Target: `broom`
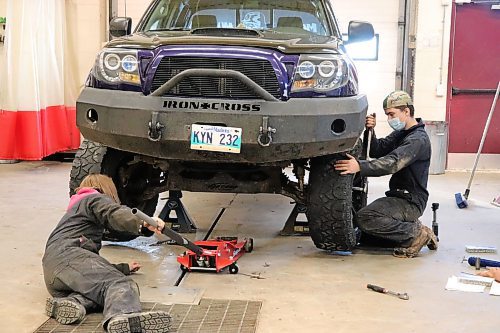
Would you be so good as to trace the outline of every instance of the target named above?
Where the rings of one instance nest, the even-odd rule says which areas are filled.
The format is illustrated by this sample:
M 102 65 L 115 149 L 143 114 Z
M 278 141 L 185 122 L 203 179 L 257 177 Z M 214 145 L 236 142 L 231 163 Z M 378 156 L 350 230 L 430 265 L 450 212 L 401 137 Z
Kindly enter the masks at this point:
M 499 95 L 500 87 L 500 80 L 498 84 L 493 102 L 489 113 L 483 133 L 478 151 L 476 155 L 475 161 L 467 187 L 463 195 L 460 193 L 455 193 L 455 198 L 457 206 L 461 209 L 465 208 L 469 205 L 467 201 L 470 191 L 471 185 L 479 159 L 484 143 L 486 136 L 491 120 L 497 101 Z

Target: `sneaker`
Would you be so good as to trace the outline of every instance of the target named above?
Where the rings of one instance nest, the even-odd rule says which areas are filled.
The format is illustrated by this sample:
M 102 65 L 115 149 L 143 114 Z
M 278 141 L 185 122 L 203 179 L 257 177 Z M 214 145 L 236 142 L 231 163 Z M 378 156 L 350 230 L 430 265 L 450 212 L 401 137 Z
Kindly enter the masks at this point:
M 107 326 L 107 332 L 112 333 L 156 333 L 169 332 L 171 324 L 171 316 L 167 313 L 163 311 L 154 311 L 150 312 L 146 312 L 126 314 L 118 315 L 110 319 Z
M 83 320 L 86 314 L 84 306 L 74 299 L 68 297 L 60 298 L 56 298 L 48 297 L 46 303 L 46 315 L 53 318 L 58 322 L 62 324 L 68 324 L 77 323 Z
M 418 235 L 414 239 L 409 247 L 405 248 L 395 248 L 393 254 L 394 256 L 404 258 L 412 258 L 417 256 L 423 246 L 427 246 L 430 250 L 437 250 L 438 246 L 438 242 L 437 238 L 431 229 L 427 226 L 421 225 L 420 231 Z

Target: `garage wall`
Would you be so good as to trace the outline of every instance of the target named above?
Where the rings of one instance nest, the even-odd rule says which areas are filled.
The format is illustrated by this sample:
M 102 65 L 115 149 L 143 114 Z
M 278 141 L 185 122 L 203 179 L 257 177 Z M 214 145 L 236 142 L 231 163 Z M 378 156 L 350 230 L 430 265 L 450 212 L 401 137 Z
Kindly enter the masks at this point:
M 132 30 L 134 30 L 142 15 L 153 0 L 116 0 L 118 7 L 118 16 L 124 17 L 126 16 L 132 18 Z
M 355 60 L 357 67 L 360 80 L 360 89 L 362 93 L 367 94 L 369 105 L 369 113 L 377 113 L 377 136 L 384 136 L 392 131 L 385 120 L 386 118 L 382 106 L 382 101 L 388 93 L 394 90 L 396 80 L 398 33 L 399 0 L 353 0 L 349 1 L 341 0 L 331 0 L 342 33 L 347 33 L 349 21 L 354 20 L 369 21 L 374 27 L 375 33 L 380 34 L 378 61 L 365 61 Z
M 106 0 L 66 0 L 66 7 L 68 27 L 68 31 L 77 62 L 75 70 L 77 74 L 77 79 L 82 88 L 90 70 L 95 60 L 96 54 L 100 49 L 102 45 L 107 39 L 107 22 Z
M 447 81 L 450 32 L 451 0 L 413 0 L 418 2 L 414 91 L 414 101 L 417 112 L 417 116 L 429 121 L 444 121 L 446 116 L 446 87 Z M 341 29 L 346 32 L 349 20 L 366 20 L 373 24 L 376 33 L 380 34 L 379 61 L 356 61 L 360 78 L 360 87 L 362 92 L 368 95 L 370 108 L 368 112 L 376 112 L 379 120 L 377 126 L 379 135 L 388 134 L 391 130 L 385 121 L 379 121 L 386 118 L 380 105 L 384 97 L 395 88 L 396 78 L 398 38 L 398 21 L 400 0 L 353 0 L 349 1 L 339 0 L 332 0 Z
M 415 85 L 414 96 L 417 109 L 419 115 L 426 120 L 444 121 L 446 117 L 446 90 L 448 74 L 448 63 L 451 17 L 451 0 L 419 0 L 416 48 L 415 81 Z

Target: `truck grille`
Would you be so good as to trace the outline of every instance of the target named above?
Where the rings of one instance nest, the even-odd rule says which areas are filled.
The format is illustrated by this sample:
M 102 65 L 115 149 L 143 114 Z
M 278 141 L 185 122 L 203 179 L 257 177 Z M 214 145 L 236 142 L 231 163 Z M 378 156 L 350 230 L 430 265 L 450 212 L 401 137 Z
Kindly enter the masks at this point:
M 158 88 L 174 76 L 187 69 L 195 68 L 198 69 L 223 69 L 234 70 L 243 73 L 272 95 L 279 99 L 281 96 L 279 84 L 274 70 L 272 66 L 267 60 L 243 59 L 211 58 L 203 57 L 163 57 L 155 74 L 152 85 L 152 92 Z M 257 95 L 236 79 L 226 78 L 190 77 L 183 80 L 169 92 L 164 95 L 190 96 L 216 98 L 252 99 L 257 97 Z

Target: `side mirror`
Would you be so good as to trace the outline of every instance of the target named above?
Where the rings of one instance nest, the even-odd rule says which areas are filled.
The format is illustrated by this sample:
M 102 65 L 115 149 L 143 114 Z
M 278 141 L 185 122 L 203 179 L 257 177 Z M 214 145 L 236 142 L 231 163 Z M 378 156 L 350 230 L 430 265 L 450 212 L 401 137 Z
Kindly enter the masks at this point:
M 120 37 L 131 34 L 132 20 L 131 18 L 127 17 L 117 17 L 115 18 L 114 18 L 110 21 L 109 28 L 111 36 L 116 37 Z
M 348 38 L 347 43 L 354 43 L 373 39 L 375 35 L 373 27 L 371 23 L 360 21 L 350 21 L 348 28 Z

